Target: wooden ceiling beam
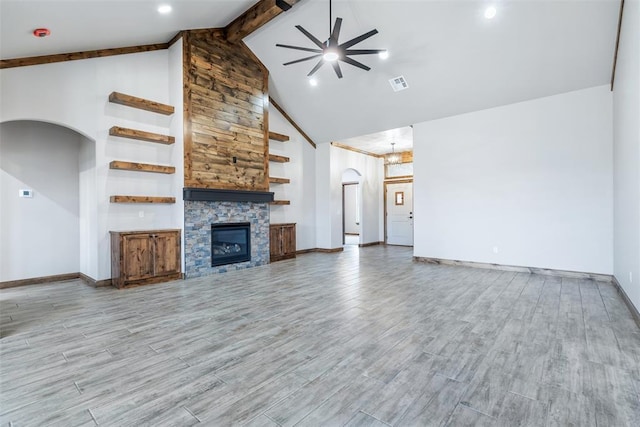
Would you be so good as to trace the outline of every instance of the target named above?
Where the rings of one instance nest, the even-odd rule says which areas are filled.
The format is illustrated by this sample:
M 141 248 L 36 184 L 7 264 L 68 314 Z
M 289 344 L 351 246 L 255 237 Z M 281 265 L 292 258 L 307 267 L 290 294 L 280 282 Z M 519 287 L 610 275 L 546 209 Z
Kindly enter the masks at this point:
M 336 142 L 331 142 L 331 145 L 345 150 L 351 151 L 369 156 L 377 158 L 384 158 L 384 155 L 380 154 L 373 153 L 365 150 L 360 149 L 350 146 Z
M 255 31 L 273 19 L 299 2 L 301 0 L 259 0 L 259 1 L 224 28 L 226 40 L 231 43 L 236 43 L 242 41 L 242 39 Z

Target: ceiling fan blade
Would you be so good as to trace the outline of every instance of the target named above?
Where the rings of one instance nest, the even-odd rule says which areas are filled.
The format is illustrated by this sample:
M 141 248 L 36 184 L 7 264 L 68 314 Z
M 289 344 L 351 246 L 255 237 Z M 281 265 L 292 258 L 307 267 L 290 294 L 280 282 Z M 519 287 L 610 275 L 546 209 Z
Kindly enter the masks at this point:
M 276 44 L 277 47 L 299 50 L 304 51 L 316 53 L 322 53 L 322 50 L 320 49 L 315 49 L 302 47 L 296 46 L 286 45 L 280 44 Z
M 310 33 L 301 26 L 300 25 L 296 25 L 297 30 L 298 29 L 306 36 L 315 44 L 321 49 L 325 47 L 323 43 Z
M 343 77 L 338 61 L 335 61 L 331 63 L 335 72 L 339 79 Z
M 340 58 L 340 60 L 344 62 L 362 69 L 367 71 L 371 70 L 369 69 L 371 68 L 363 64 L 348 57 Z
M 378 33 L 377 29 L 374 29 L 370 31 L 346 42 L 341 44 L 339 47 L 342 49 L 347 49 L 352 46 L 361 42 L 374 35 Z
M 320 60 L 308 74 L 307 77 L 309 77 L 311 76 L 320 69 L 325 62 L 322 58 Z
M 333 30 L 330 36 L 330 40 L 331 40 L 330 46 L 337 46 L 338 44 L 339 35 L 341 30 L 342 18 L 337 17 L 334 25 Z
M 355 49 L 353 50 L 347 50 L 345 51 L 345 55 L 356 55 L 375 54 L 387 51 L 383 49 Z
M 321 55 L 322 54 L 317 54 L 315 55 L 314 55 L 296 60 L 282 64 L 286 66 L 289 65 L 306 61 L 316 58 L 320 57 Z

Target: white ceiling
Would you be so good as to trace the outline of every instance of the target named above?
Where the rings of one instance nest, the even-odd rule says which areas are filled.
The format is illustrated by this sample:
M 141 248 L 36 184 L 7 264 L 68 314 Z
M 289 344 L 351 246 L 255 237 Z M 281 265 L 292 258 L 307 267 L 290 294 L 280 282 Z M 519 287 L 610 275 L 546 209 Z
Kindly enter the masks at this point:
M 0 55 L 2 59 L 34 56 L 159 43 L 167 42 L 181 30 L 189 29 L 223 27 L 254 4 L 258 0 L 0 0 Z M 32 35 L 33 29 L 44 27 L 51 30 L 51 37 L 39 39 Z M 159 4 L 171 4 L 173 9 L 172 14 L 162 15 L 156 11 Z
M 303 0 L 244 40 L 270 70 L 270 93 L 287 112 L 315 142 L 342 141 L 353 137 L 407 126 L 415 123 L 609 83 L 611 76 L 620 0 L 334 0 L 332 16 L 344 18 L 340 43 L 377 27 L 380 33 L 359 44 L 356 48 L 385 48 L 391 52 L 386 62 L 374 55 L 355 58 L 372 67 L 369 73 L 342 63 L 344 78 L 339 80 L 327 65 L 316 74 L 320 85 L 311 88 L 305 76 L 315 63 L 307 62 L 284 67 L 281 63 L 303 57 L 305 53 L 275 47 L 276 43 L 315 47 L 295 27 L 298 23 L 322 40 L 328 36 L 328 0 Z M 1 59 L 166 42 L 181 29 L 223 27 L 257 0 L 0 0 L 0 55 Z M 409 90 L 394 93 L 387 80 L 403 74 L 409 85 Z M 37 40 L 30 32 L 41 26 L 51 28 L 52 36 Z M 167 17 L 154 11 L 159 3 L 171 3 L 175 11 Z M 495 4 L 498 12 L 492 21 L 482 15 L 487 4 Z
M 271 94 L 296 122 L 318 143 L 343 139 L 439 118 L 604 84 L 610 81 L 620 1 L 616 0 L 511 0 L 493 1 L 499 11 L 492 21 L 483 17 L 487 1 L 475 0 L 422 1 L 418 0 L 355 0 L 333 1 L 334 16 L 343 17 L 341 42 L 377 27 L 379 34 L 359 44 L 357 48 L 388 48 L 391 56 L 385 62 L 375 56 L 358 58 L 373 68 L 368 72 L 346 65 L 342 66 L 344 78 L 339 80 L 330 67 L 324 66 L 317 74 L 319 86 L 309 86 L 306 75 L 314 65 L 312 61 L 283 67 L 284 62 L 303 57 L 304 53 L 275 47 L 276 42 L 313 47 L 306 37 L 294 27 L 298 23 L 318 37 L 328 34 L 328 2 L 323 0 L 304 0 L 288 12 L 245 39 L 249 46 L 271 71 Z M 394 93 L 387 79 L 400 75 L 407 79 L 409 90 Z
M 397 152 L 412 151 L 413 147 L 413 129 L 409 126 L 393 129 L 366 135 L 335 141 L 343 145 L 349 146 L 374 154 L 383 154 L 390 153 L 393 149 Z M 391 143 L 395 143 L 392 149 Z

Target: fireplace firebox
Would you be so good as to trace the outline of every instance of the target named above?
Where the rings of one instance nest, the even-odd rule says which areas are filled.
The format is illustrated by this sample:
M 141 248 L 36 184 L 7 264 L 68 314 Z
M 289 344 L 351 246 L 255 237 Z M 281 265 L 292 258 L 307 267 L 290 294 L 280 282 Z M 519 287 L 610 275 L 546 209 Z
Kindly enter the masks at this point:
M 211 254 L 212 266 L 218 266 L 243 262 L 251 260 L 250 222 L 238 223 L 216 224 L 211 224 Z

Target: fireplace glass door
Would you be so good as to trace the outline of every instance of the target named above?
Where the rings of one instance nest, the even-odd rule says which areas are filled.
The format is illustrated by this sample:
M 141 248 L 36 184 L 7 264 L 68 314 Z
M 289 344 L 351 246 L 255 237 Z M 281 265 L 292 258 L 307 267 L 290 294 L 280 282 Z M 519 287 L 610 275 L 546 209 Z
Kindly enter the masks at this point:
M 212 266 L 218 266 L 243 262 L 251 260 L 250 233 L 250 223 L 231 223 L 227 224 L 212 224 L 211 229 L 211 242 Z

